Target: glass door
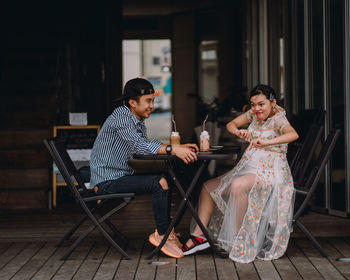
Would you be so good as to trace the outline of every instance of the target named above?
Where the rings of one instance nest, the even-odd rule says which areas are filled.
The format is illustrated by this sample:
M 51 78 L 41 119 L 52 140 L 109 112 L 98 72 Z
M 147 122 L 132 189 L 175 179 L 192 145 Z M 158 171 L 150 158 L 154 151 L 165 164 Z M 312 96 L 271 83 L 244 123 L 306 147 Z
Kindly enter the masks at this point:
M 147 128 L 147 132 L 150 139 L 158 139 L 164 143 L 168 143 L 172 128 L 171 119 L 171 112 L 172 88 L 171 84 L 172 80 L 171 67 L 171 41 L 168 39 L 150 40 L 123 40 L 122 46 L 123 58 L 123 85 L 130 79 L 140 77 L 147 79 L 152 83 L 156 92 L 154 111 L 151 115 L 145 122 Z

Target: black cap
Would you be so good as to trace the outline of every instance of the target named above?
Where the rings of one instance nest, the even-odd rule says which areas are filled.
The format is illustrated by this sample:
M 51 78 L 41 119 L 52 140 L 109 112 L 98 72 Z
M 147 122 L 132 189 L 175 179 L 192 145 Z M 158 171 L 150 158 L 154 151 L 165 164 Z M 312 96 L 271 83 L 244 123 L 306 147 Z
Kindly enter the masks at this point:
M 116 102 L 129 99 L 138 96 L 144 95 L 151 94 L 155 93 L 153 86 L 148 80 L 141 78 L 135 78 L 130 80 L 125 84 L 124 88 L 123 95 L 114 100 Z

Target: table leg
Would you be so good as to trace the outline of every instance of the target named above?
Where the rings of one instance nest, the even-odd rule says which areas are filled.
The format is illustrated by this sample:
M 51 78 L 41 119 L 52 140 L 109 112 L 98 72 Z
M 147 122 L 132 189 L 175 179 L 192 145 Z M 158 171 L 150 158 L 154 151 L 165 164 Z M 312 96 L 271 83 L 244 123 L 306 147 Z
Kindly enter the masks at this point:
M 167 161 L 166 162 L 166 166 L 167 164 L 168 171 L 174 182 L 183 197 L 183 199 L 181 202 L 179 207 L 166 232 L 161 242 L 146 258 L 148 260 L 150 259 L 159 252 L 165 243 L 168 238 L 170 233 L 182 212 L 183 209 L 188 201 L 189 196 L 193 190 L 198 180 L 200 175 L 204 169 L 204 167 L 208 165 L 204 162 L 201 164 L 194 177 L 191 183 L 189 188 L 186 193 L 184 191 L 176 177 L 175 173 L 172 168 L 171 164 Z
M 170 233 L 181 214 L 183 209 L 187 204 L 190 210 L 192 215 L 201 229 L 204 235 L 210 244 L 215 253 L 222 257 L 226 257 L 226 255 L 221 254 L 217 249 L 214 244 L 206 229 L 200 220 L 197 213 L 191 203 L 188 199 L 195 187 L 199 178 L 203 171 L 208 165 L 210 161 L 203 161 L 200 166 L 192 180 L 188 189 L 185 193 L 180 183 L 177 179 L 172 167 L 169 161 L 165 161 L 168 169 L 168 172 L 175 184 L 183 198 L 177 211 L 169 226 L 169 227 L 164 236 L 161 242 L 146 258 L 148 260 L 150 259 L 160 251 L 162 247 L 165 243 Z
M 227 256 L 226 254 L 223 254 L 219 251 L 218 251 L 207 230 L 199 219 L 197 211 L 195 209 L 192 204 L 188 199 L 197 183 L 199 177 L 203 171 L 209 164 L 210 161 L 203 161 L 199 169 L 197 171 L 191 183 L 189 188 L 186 193 L 184 191 L 176 177 L 175 173 L 171 167 L 168 171 L 171 176 L 172 177 L 175 184 L 183 197 L 184 201 L 186 201 L 187 205 L 190 210 L 192 215 L 200 228 L 203 234 L 206 238 L 209 243 L 216 254 L 223 258 Z

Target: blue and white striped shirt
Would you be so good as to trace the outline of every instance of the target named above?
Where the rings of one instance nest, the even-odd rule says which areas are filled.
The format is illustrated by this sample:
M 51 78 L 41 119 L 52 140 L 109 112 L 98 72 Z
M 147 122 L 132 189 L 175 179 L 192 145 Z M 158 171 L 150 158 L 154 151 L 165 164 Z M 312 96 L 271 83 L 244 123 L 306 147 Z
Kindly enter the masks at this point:
M 134 153 L 145 154 L 156 154 L 161 147 L 162 143 L 157 140 L 150 141 L 147 136 L 146 127 L 144 123 L 144 119 L 138 120 L 132 113 L 128 107 L 124 106 L 121 106 L 116 108 L 113 112 L 107 119 L 103 125 L 95 141 L 91 154 L 90 165 L 91 173 L 90 188 L 92 188 L 99 183 L 109 180 L 114 180 L 126 175 L 131 175 L 134 171 L 128 164 L 128 160 Z

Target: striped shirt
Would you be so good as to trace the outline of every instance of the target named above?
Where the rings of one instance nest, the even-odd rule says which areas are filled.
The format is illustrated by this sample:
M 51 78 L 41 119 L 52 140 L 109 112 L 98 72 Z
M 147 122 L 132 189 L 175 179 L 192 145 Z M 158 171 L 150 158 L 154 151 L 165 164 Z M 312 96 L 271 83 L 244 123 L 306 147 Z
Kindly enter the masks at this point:
M 91 154 L 90 165 L 91 172 L 90 189 L 99 183 L 109 180 L 114 180 L 124 176 L 133 174 L 133 169 L 128 165 L 128 160 L 134 153 L 145 154 L 156 154 L 161 147 L 162 143 L 157 140 L 150 141 L 147 136 L 146 127 L 144 123 L 144 119 L 138 120 L 133 114 L 127 106 L 121 106 L 116 108 L 113 112 L 107 119 L 103 125 L 94 143 Z

